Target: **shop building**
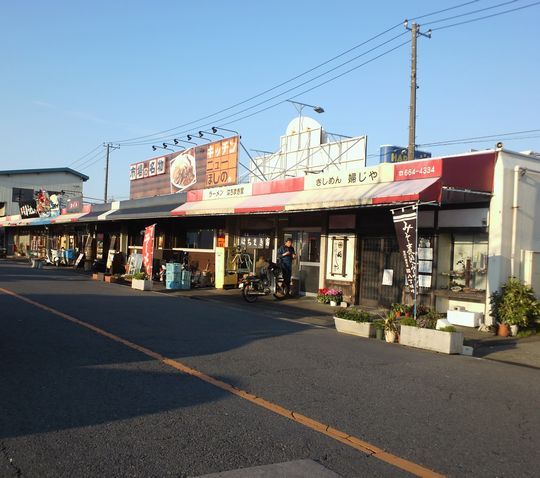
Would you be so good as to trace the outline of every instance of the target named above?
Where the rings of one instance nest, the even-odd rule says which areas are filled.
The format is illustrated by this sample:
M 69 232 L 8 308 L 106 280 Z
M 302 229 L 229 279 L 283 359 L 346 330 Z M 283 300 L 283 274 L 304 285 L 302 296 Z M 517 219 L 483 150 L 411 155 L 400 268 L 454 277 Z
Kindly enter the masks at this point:
M 62 168 L 47 168 L 0 171 L 0 221 L 10 218 L 22 226 L 27 220 L 37 218 L 49 218 L 59 215 L 62 207 L 66 207 L 69 201 L 82 205 L 83 183 L 88 180 L 88 176 L 66 167 Z M 31 248 L 29 232 L 21 229 L 16 238 L 0 228 L 0 248 L 5 249 L 8 254 L 12 254 L 16 250 L 26 253 Z
M 89 237 L 93 248 L 86 253 L 106 259 L 112 247 L 116 255 L 122 254 L 119 267 L 142 248 L 142 234 L 146 226 L 156 223 L 155 270 L 160 261 L 180 261 L 183 253 L 189 253 L 189 264 L 198 275 L 198 285 L 224 287 L 236 285 L 242 274 L 253 271 L 260 256 L 275 260 L 278 247 L 287 238 L 291 238 L 298 255 L 293 271 L 293 285 L 300 294 L 314 295 L 322 286 L 341 289 L 347 301 L 365 306 L 389 306 L 392 302 L 412 301 L 412 292 L 405 286 L 405 270 L 391 212 L 415 205 L 418 209 L 418 245 L 419 301 L 437 308 L 441 312 L 459 306 L 471 311 L 484 313 L 489 324 L 489 295 L 500 287 L 512 274 L 540 290 L 540 184 L 540 157 L 533 153 L 525 154 L 498 149 L 370 167 L 353 167 L 328 174 L 310 174 L 299 177 L 204 188 L 95 206 L 79 213 L 64 214 L 46 224 L 39 217 L 20 224 L 21 219 L 5 218 L 0 226 L 17 234 L 21 230 L 50 236 L 55 234 L 79 237 L 77 244 L 86 244 Z

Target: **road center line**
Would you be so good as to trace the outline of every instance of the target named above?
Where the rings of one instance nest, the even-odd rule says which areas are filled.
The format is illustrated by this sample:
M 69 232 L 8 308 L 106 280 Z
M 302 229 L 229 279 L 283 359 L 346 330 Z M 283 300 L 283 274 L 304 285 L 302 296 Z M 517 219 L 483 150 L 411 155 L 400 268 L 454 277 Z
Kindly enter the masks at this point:
M 214 378 L 173 359 L 164 356 L 145 347 L 132 342 L 60 311 L 35 301 L 10 290 L 0 287 L 0 292 L 11 296 L 94 332 L 126 346 L 158 361 L 178 371 L 196 378 L 250 402 L 274 413 L 296 422 L 361 452 L 419 477 L 442 478 L 442 475 L 411 461 L 401 458 L 365 441 L 317 421 L 299 413 L 285 408 L 220 380 Z

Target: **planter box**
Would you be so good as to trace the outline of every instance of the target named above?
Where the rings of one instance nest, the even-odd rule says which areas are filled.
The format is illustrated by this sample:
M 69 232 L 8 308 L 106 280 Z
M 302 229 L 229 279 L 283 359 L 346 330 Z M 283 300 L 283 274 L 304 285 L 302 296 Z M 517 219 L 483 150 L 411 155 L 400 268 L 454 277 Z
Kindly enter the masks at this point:
M 111 283 L 115 283 L 119 281 L 120 280 L 116 277 L 108 275 L 106 275 L 105 278 L 105 282 Z
M 343 333 L 364 337 L 368 338 L 375 336 L 375 328 L 372 322 L 357 322 L 350 320 L 334 317 L 335 325 L 337 331 Z
M 136 279 L 132 279 L 132 283 L 131 286 L 133 289 L 144 290 L 142 291 L 152 290 L 153 286 L 153 282 L 150 280 Z
M 463 332 L 446 332 L 437 330 L 421 328 L 412 326 L 401 325 L 400 340 L 400 344 L 413 347 L 449 354 L 458 354 L 462 353 L 463 347 Z

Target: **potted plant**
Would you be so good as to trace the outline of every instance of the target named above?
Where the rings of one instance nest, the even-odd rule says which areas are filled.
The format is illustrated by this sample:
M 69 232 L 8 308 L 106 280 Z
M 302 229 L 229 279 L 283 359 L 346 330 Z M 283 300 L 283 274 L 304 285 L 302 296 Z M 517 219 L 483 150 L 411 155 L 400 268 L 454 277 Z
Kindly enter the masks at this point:
M 334 315 L 334 319 L 336 330 L 339 332 L 365 337 L 371 337 L 375 335 L 375 329 L 373 324 L 371 315 L 369 313 L 358 308 L 351 308 L 345 309 L 343 308 L 336 311 Z
M 152 290 L 153 283 L 148 277 L 146 273 L 142 272 L 138 272 L 133 275 L 131 287 L 135 289 L 142 290 Z
M 342 291 L 335 289 L 323 288 L 318 290 L 317 299 L 319 303 L 329 304 L 332 306 L 336 306 L 343 301 L 343 295 Z
M 499 325 L 498 331 L 498 335 L 505 336 L 509 336 L 509 326 L 512 330 L 512 335 L 517 335 L 519 327 L 528 327 L 530 323 L 540 317 L 540 303 L 536 298 L 533 289 L 529 286 L 524 284 L 514 277 L 510 277 L 502 287 L 501 292 L 496 291 L 490 296 L 491 314 Z
M 385 339 L 384 338 L 384 328 L 385 330 L 384 320 L 380 319 L 373 321 L 373 325 L 375 329 L 375 335 L 376 339 L 381 340 Z
M 385 338 L 386 342 L 390 343 L 394 343 L 396 341 L 398 329 L 398 319 L 393 311 L 389 311 L 384 320 L 384 330 Z

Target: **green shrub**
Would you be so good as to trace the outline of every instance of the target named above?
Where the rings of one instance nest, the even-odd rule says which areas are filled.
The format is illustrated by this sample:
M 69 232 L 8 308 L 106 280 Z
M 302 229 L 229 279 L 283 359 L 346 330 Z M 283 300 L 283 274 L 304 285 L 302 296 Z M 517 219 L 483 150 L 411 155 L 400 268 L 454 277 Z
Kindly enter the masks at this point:
M 438 330 L 445 332 L 457 332 L 457 329 L 455 327 L 451 326 L 447 326 L 439 329 Z
M 422 315 L 417 317 L 417 322 L 419 327 L 423 328 L 434 329 L 436 328 L 436 324 L 439 319 L 441 319 L 441 315 L 433 309 Z
M 400 320 L 400 324 L 402 325 L 418 327 L 418 324 L 416 320 L 412 317 L 405 317 Z
M 358 322 L 372 322 L 372 316 L 367 312 L 357 308 L 342 308 L 337 310 L 334 315 L 339 318 L 350 320 Z
M 491 312 L 492 317 L 499 323 L 505 323 L 509 325 L 518 325 L 523 327 L 527 327 L 540 316 L 540 303 L 536 298 L 533 289 L 529 286 L 524 284 L 514 277 L 510 277 L 502 287 L 501 292 L 496 291 L 490 296 Z
M 133 275 L 133 279 L 138 280 L 146 280 L 147 278 L 147 277 L 146 273 L 142 272 L 137 272 Z

